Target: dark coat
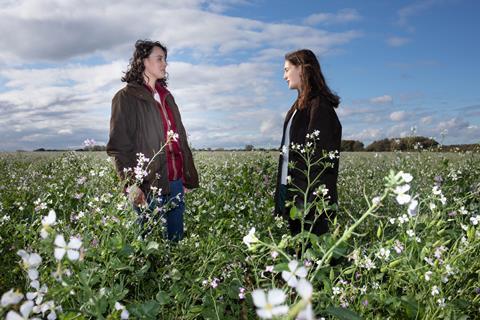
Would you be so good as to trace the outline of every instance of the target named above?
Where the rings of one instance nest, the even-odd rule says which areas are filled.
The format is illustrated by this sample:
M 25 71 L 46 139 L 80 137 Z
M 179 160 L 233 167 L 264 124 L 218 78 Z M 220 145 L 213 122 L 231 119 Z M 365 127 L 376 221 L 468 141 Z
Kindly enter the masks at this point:
M 107 145 L 107 154 L 114 158 L 117 172 L 122 179 L 126 179 L 124 168 L 135 168 L 137 164 L 137 153 L 141 153 L 151 160 L 165 143 L 165 138 L 162 120 L 157 104 L 152 95 L 145 86 L 134 83 L 130 83 L 117 92 L 112 101 L 112 107 L 110 125 L 110 136 Z M 192 153 L 188 145 L 186 132 L 182 122 L 179 110 L 172 95 L 168 93 L 166 101 L 171 110 L 175 121 L 183 159 L 183 185 L 189 189 L 199 187 L 198 175 L 194 165 Z M 162 189 L 162 194 L 169 194 L 169 186 L 165 148 L 154 159 L 148 168 L 149 173 L 144 179 L 141 189 L 147 194 L 151 191 L 151 186 Z
M 310 98 L 305 108 L 297 110 L 290 127 L 290 143 L 305 145 L 307 142 L 306 135 L 312 133 L 316 130 L 320 131 L 319 138 L 316 143 L 315 155 L 321 157 L 323 152 L 336 151 L 340 152 L 342 128 L 336 113 L 334 109 L 325 98 L 317 94 Z M 333 160 L 327 159 L 334 164 L 334 168 L 327 168 L 321 175 L 314 187 L 324 184 L 328 190 L 329 202 L 332 204 L 337 203 L 337 184 L 339 163 L 338 158 Z M 302 173 L 289 167 L 287 173 L 291 178 L 293 184 L 305 191 L 307 186 L 307 177 Z M 281 210 L 277 204 L 278 203 L 281 169 L 284 155 L 280 154 L 277 175 L 277 186 L 275 194 L 275 212 L 288 218 L 288 214 L 289 210 Z M 300 155 L 290 147 L 289 150 L 289 161 L 294 163 L 295 168 L 303 170 L 307 167 Z M 285 138 L 285 129 L 295 109 L 293 106 L 286 116 L 283 129 L 283 134 L 281 146 L 283 146 Z M 312 180 L 317 177 L 323 168 L 319 166 L 314 166 L 310 173 L 310 179 Z M 295 192 L 288 190 L 286 194 L 286 201 L 292 201 L 295 195 Z M 304 200 L 297 194 L 296 202 L 298 205 L 303 204 Z M 309 202 L 314 195 L 309 194 Z

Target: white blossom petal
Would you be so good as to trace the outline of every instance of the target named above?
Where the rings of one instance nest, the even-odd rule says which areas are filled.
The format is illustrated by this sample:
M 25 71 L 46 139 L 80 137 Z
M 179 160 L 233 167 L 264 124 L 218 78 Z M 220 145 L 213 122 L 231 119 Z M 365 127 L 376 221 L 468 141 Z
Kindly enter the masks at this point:
M 37 269 L 33 269 L 33 268 L 28 270 L 28 275 L 31 280 L 37 280 L 39 275 L 39 273 Z
M 63 235 L 60 234 L 56 236 L 54 243 L 57 247 L 61 247 L 62 248 L 66 247 L 66 243 Z
M 21 293 L 16 291 L 14 293 L 13 288 L 2 295 L 1 299 L 1 303 L 0 301 L 2 307 L 5 307 L 11 304 L 16 305 L 14 304 L 18 304 L 23 298 L 25 296 Z
M 396 201 L 401 205 L 405 204 L 411 201 L 411 196 L 407 194 L 398 194 L 396 198 Z
M 288 313 L 289 307 L 285 305 L 281 305 L 283 306 L 276 306 L 272 308 L 271 312 L 273 316 L 283 315 L 284 314 Z
M 303 267 L 298 268 L 295 272 L 295 275 L 299 277 L 304 278 L 307 276 L 308 272 L 306 268 L 302 266 Z
M 253 301 L 255 305 L 256 306 L 260 308 L 266 306 L 267 302 L 266 295 L 264 291 L 260 289 L 257 289 L 253 291 L 252 294 Z
M 68 244 L 68 248 L 72 249 L 76 249 L 78 250 L 82 246 L 82 242 L 79 238 L 75 237 L 71 237 L 69 242 Z
M 65 255 L 66 251 L 64 248 L 55 248 L 54 253 L 55 258 L 58 260 L 62 260 L 63 256 Z
M 294 260 L 292 260 L 288 263 L 288 267 L 291 272 L 293 272 L 297 269 L 298 263 L 299 265 L 298 261 Z
M 78 260 L 80 255 L 79 252 L 80 251 L 74 250 L 67 250 L 67 255 L 69 260 L 74 261 Z
M 267 299 L 269 303 L 273 305 L 277 305 L 282 303 L 285 301 L 286 297 L 285 293 L 280 289 L 277 289 L 275 288 L 268 291 L 268 295 Z
M 298 293 L 302 298 L 302 299 L 307 300 L 311 299 L 313 292 L 313 287 L 311 283 L 308 280 L 304 279 L 300 279 L 296 287 L 296 290 Z

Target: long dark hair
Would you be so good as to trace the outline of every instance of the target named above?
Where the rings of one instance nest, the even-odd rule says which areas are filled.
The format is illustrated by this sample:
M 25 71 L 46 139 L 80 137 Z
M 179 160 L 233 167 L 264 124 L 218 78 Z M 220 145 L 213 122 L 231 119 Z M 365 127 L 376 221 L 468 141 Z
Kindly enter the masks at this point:
M 335 108 L 337 108 L 340 102 L 340 98 L 330 90 L 321 71 L 320 65 L 314 53 L 308 49 L 303 49 L 285 54 L 285 60 L 288 60 L 291 64 L 301 67 L 301 90 L 296 102 L 296 108 L 301 109 L 305 108 L 309 98 L 315 95 L 319 95 L 325 99 Z
M 137 40 L 135 44 L 135 50 L 131 59 L 125 75 L 121 78 L 122 82 L 144 84 L 144 78 L 143 74 L 145 69 L 145 67 L 143 63 L 143 59 L 148 58 L 152 51 L 154 47 L 158 47 L 164 51 L 166 61 L 167 55 L 167 49 L 164 45 L 157 41 L 143 40 Z M 158 81 L 162 86 L 167 87 L 167 77 L 162 79 L 158 79 Z

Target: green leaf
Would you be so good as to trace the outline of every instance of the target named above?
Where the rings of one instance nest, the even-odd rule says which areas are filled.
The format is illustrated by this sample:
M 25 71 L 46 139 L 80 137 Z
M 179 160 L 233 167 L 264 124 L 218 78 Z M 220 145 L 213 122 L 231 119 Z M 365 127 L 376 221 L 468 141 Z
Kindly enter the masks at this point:
M 147 245 L 145 250 L 147 254 L 150 254 L 155 252 L 158 251 L 159 247 L 159 245 L 158 243 L 154 241 L 150 241 Z
M 146 302 L 142 304 L 135 304 L 130 306 L 129 309 L 130 313 L 135 317 L 133 318 L 144 319 L 157 319 L 157 316 L 161 307 L 159 303 L 153 300 Z
M 361 320 L 362 318 L 356 313 L 348 309 L 344 308 L 333 307 L 329 307 L 324 311 L 327 313 L 339 319 L 344 320 Z
M 411 318 L 415 317 L 418 313 L 418 304 L 417 300 L 413 297 L 409 296 L 402 296 L 401 299 L 402 302 L 405 307 L 406 312 L 409 317 Z
M 166 292 L 160 291 L 159 291 L 156 296 L 156 300 L 161 304 L 159 305 L 164 305 L 169 303 L 170 302 L 170 298 L 169 296 Z
M 69 313 L 61 315 L 59 317 L 60 320 L 84 320 L 85 318 L 84 316 L 79 313 L 69 312 Z
M 292 206 L 292 208 L 290 210 L 290 217 L 293 221 L 294 220 L 299 218 L 298 210 L 296 206 Z

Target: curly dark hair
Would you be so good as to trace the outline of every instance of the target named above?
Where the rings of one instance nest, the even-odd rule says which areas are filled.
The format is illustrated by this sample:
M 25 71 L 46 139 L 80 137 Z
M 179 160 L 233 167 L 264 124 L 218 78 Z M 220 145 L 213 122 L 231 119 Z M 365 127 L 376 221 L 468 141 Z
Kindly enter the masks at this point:
M 144 77 L 143 75 L 145 68 L 143 61 L 143 59 L 148 58 L 152 51 L 154 47 L 158 47 L 164 51 L 166 61 L 167 55 L 167 49 L 164 45 L 157 41 L 143 40 L 137 40 L 135 44 L 135 50 L 133 56 L 130 60 L 129 65 L 125 74 L 121 79 L 123 83 L 124 82 L 131 83 L 144 84 Z M 163 86 L 166 87 L 167 85 L 167 74 L 166 77 L 157 81 Z
M 332 92 L 328 86 L 323 75 L 318 61 L 314 53 L 308 49 L 303 49 L 285 54 L 285 59 L 294 65 L 301 67 L 301 86 L 302 90 L 299 94 L 296 105 L 298 109 L 302 109 L 305 107 L 308 100 L 313 94 L 318 94 L 327 100 L 335 108 L 337 108 L 340 102 L 339 96 Z

